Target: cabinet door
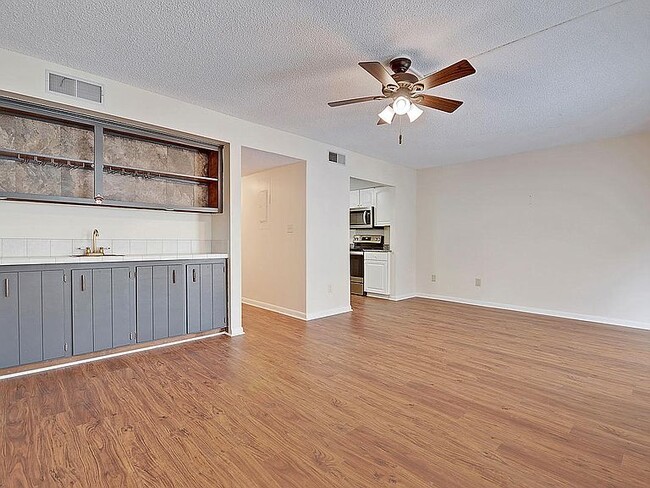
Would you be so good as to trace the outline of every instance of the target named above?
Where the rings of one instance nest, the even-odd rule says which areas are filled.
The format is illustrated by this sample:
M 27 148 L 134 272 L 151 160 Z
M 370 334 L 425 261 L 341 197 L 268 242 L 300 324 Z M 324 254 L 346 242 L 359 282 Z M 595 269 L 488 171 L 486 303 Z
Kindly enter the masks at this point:
M 136 267 L 136 320 L 137 342 L 144 342 L 153 340 L 153 268 L 150 266 L 146 267 Z
M 370 188 L 368 189 L 363 189 L 359 191 L 359 198 L 360 206 L 364 207 L 368 207 L 375 206 L 374 189 Z
M 375 189 L 375 198 L 376 202 L 375 209 L 375 226 L 390 226 L 392 221 L 394 208 L 394 197 L 395 187 L 380 187 Z
M 131 320 L 131 302 L 132 292 L 130 274 L 129 268 L 112 268 L 111 273 L 112 326 L 112 347 L 117 347 L 133 343 L 132 327 Z
M 169 266 L 168 277 L 168 311 L 169 337 L 187 334 L 186 288 L 186 277 L 184 267 L 181 265 Z
M 65 285 L 63 281 L 64 272 L 60 270 L 42 271 L 42 300 L 43 322 L 43 359 L 46 360 L 63 357 L 68 355 L 67 349 L 65 344 L 66 338 L 66 321 L 65 317 L 66 311 L 66 302 Z
M 389 294 L 389 267 L 387 261 L 376 261 L 366 260 L 364 264 L 365 275 L 364 278 L 364 291 L 372 293 L 383 294 Z
M 72 308 L 73 330 L 73 351 L 74 355 L 87 353 L 93 351 L 93 304 L 92 299 L 93 281 L 93 275 L 92 270 L 72 270 Z
M 201 298 L 200 275 L 200 265 L 189 265 L 186 267 L 187 275 L 187 306 L 188 328 L 188 333 L 196 333 L 201 331 Z
M 168 282 L 168 266 L 154 266 L 152 275 L 153 285 L 153 339 L 155 340 L 169 337 L 169 305 Z
M 213 280 L 212 278 L 213 292 L 213 328 L 221 328 L 227 326 L 227 290 L 226 286 L 227 282 L 226 277 L 226 267 L 225 263 L 212 264 Z
M 211 330 L 213 327 L 214 314 L 213 305 L 213 281 L 212 264 L 202 264 L 200 267 L 200 287 L 201 289 L 200 304 L 201 309 L 200 314 L 200 330 L 203 331 Z
M 20 364 L 26 364 L 43 360 L 43 333 L 42 310 L 42 294 L 41 271 L 29 272 L 19 272 L 18 277 L 19 319 Z
M 19 364 L 19 337 L 18 306 L 18 278 L 16 273 L 0 273 L 0 368 L 15 366 Z
M 112 336 L 113 320 L 112 283 L 112 269 L 96 269 L 92 270 L 93 280 L 92 305 L 93 329 L 93 350 L 95 351 L 112 348 L 113 342 Z
M 353 190 L 351 191 L 350 192 L 350 208 L 357 207 L 360 205 L 360 194 L 359 190 Z

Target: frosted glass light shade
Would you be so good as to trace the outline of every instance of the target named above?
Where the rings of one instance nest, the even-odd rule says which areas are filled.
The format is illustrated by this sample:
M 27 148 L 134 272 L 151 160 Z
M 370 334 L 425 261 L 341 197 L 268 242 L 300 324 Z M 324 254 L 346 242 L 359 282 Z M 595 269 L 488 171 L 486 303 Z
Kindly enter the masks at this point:
M 395 115 L 395 112 L 391 106 L 389 104 L 383 111 L 378 114 L 381 119 L 388 124 L 391 124 L 393 119 Z
M 419 107 L 414 104 L 411 104 L 411 106 L 407 113 L 410 122 L 413 122 L 422 115 L 423 111 Z

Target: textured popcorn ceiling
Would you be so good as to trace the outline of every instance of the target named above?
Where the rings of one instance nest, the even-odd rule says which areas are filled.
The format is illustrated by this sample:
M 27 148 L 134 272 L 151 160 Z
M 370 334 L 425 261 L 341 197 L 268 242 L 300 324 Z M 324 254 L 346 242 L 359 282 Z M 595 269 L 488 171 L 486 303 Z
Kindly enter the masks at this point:
M 423 167 L 488 157 L 650 129 L 650 0 L 627 0 L 605 9 L 616 0 L 427 0 L 412 2 L 354 0 L 321 2 L 284 0 L 256 3 L 237 0 L 121 1 L 3 0 L 0 43 L 2 47 L 94 73 L 243 118 L 409 166 Z M 380 85 L 356 65 L 361 60 L 387 61 L 399 53 L 411 56 L 416 69 L 423 75 L 468 57 L 477 69 L 476 75 L 430 91 L 434 94 L 464 100 L 465 104 L 453 115 L 428 110 L 417 122 L 405 126 L 405 145 L 397 146 L 396 127 L 375 127 L 383 101 L 333 109 L 325 103 L 334 99 L 379 94 Z

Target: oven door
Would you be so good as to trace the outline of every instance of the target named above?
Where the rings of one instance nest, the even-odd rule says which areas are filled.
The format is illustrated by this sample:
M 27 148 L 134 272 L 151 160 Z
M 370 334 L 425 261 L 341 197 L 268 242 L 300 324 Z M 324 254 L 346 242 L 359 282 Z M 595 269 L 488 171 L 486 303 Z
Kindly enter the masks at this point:
M 350 209 L 350 228 L 354 229 L 365 228 L 373 228 L 374 221 L 373 216 L 373 207 L 365 207 L 363 208 L 358 208 Z
M 360 295 L 364 295 L 364 260 L 363 251 L 351 251 L 350 256 L 350 288 L 351 294 Z

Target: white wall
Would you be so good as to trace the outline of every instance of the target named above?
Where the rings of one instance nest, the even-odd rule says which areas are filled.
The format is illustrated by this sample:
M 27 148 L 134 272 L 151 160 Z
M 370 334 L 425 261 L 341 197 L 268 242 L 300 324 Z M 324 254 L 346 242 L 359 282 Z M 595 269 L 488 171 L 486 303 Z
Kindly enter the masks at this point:
M 56 101 L 130 119 L 228 142 L 231 147 L 227 156 L 230 167 L 227 179 L 230 188 L 227 196 L 228 214 L 211 218 L 212 238 L 219 241 L 228 232 L 230 260 L 230 296 L 234 305 L 241 301 L 241 194 L 241 147 L 245 146 L 284 155 L 306 161 L 307 181 L 307 317 L 312 318 L 350 309 L 349 278 L 348 223 L 349 177 L 354 176 L 384 182 L 380 177 L 371 177 L 376 164 L 379 172 L 387 177 L 385 183 L 398 186 L 395 182 L 402 179 L 401 174 L 415 174 L 409 170 L 333 146 L 242 120 L 104 78 L 23 55 L 0 49 L 0 66 L 9 68 L 0 70 L 0 90 Z M 103 106 L 45 92 L 45 74 L 47 69 L 104 84 L 106 100 Z M 56 207 L 57 219 L 71 223 L 72 229 L 84 229 L 92 222 L 93 227 L 102 226 L 104 220 L 93 215 L 78 224 L 73 224 L 77 216 L 78 207 Z M 397 261 L 397 290 L 414 290 L 413 270 L 408 256 L 400 256 Z M 55 231 L 34 207 L 26 207 L 25 216 L 36 226 L 42 226 L 44 233 Z M 398 213 L 411 215 L 413 206 L 405 213 L 405 208 L 410 200 L 414 203 L 414 194 L 405 189 L 398 192 Z M 208 220 L 201 220 L 177 232 L 187 232 L 185 238 L 202 235 Z M 333 164 L 327 161 L 329 149 L 345 154 L 348 166 Z M 135 219 L 144 226 L 151 219 L 148 211 L 134 211 Z M 231 311 L 233 324 L 239 324 L 240 307 L 234 306 Z M 169 213 L 169 221 L 162 227 L 174 230 L 177 216 Z M 7 202 L 0 202 L 0 215 L 11 208 Z M 110 209 L 102 209 L 118 218 L 119 214 Z M 12 227 L 16 221 L 8 217 L 7 224 Z M 405 242 L 407 232 L 397 239 Z M 405 221 L 404 229 L 415 225 Z
M 417 199 L 418 219 L 417 260 L 418 264 L 417 285 L 420 294 L 545 312 L 606 322 L 650 328 L 650 133 L 418 171 Z M 483 280 L 480 288 L 473 283 L 477 276 Z M 431 283 L 431 274 L 437 274 L 437 282 Z
M 242 294 L 245 302 L 301 318 L 306 318 L 306 163 L 302 162 L 274 168 L 243 177 L 242 182 Z

